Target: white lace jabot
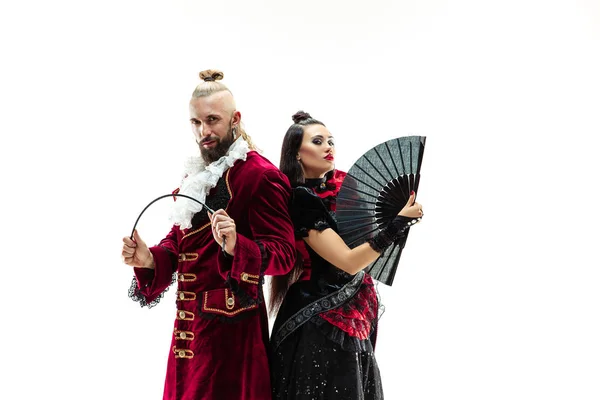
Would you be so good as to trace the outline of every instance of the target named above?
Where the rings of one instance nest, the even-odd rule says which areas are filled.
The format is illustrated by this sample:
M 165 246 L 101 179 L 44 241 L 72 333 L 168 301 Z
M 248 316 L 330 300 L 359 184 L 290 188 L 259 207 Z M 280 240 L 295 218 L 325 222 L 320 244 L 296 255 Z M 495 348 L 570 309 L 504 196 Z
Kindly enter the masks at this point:
M 202 202 L 205 202 L 206 196 L 216 185 L 218 181 L 229 168 L 238 160 L 246 160 L 247 153 L 250 151 L 248 144 L 241 136 L 231 146 L 226 155 L 206 166 L 204 161 L 201 156 L 190 157 L 184 164 L 184 171 L 179 193 L 192 197 Z M 174 203 L 171 211 L 170 220 L 174 225 L 179 225 L 181 230 L 191 228 L 191 222 L 193 215 L 202 210 L 203 206 L 198 203 L 182 197 L 179 197 Z

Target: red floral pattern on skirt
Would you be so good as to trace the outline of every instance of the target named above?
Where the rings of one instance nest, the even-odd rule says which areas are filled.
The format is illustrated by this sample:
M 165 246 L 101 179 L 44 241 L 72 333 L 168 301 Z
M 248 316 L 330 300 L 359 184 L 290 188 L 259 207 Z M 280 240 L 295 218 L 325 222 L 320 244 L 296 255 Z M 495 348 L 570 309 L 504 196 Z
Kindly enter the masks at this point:
M 369 275 L 365 275 L 362 285 L 358 292 L 350 301 L 339 307 L 320 314 L 321 318 L 352 336 L 362 340 L 366 339 L 370 336 L 373 324 L 377 316 L 378 304 L 377 296 L 372 279 Z

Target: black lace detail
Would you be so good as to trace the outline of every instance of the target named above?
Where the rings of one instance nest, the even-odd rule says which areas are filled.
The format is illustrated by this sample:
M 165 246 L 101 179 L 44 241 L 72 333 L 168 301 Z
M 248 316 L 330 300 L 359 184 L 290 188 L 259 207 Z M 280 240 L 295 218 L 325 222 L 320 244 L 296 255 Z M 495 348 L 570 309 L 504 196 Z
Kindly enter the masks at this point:
M 169 290 L 170 286 L 177 282 L 177 273 L 173 273 L 172 280 L 168 287 L 152 301 L 148 303 L 145 296 L 141 292 L 138 286 L 136 277 L 134 276 L 130 287 L 128 292 L 128 296 L 134 301 L 139 302 L 141 307 L 148 307 L 149 309 L 157 305 L 164 296 L 165 293 Z
M 231 292 L 237 297 L 240 307 L 248 307 L 254 305 L 261 304 L 263 301 L 262 296 L 259 295 L 262 291 L 260 286 L 258 290 L 259 294 L 258 298 L 254 298 L 246 293 L 245 291 L 239 288 L 238 282 L 232 279 L 228 279 L 227 283 L 230 288 Z
M 355 275 L 353 279 L 339 290 L 321 298 L 311 303 L 286 320 L 272 337 L 273 348 L 276 349 L 284 339 L 312 318 L 323 312 L 339 307 L 354 296 L 360 288 L 364 277 L 364 272 L 362 271 Z
M 367 241 L 372 248 L 377 252 L 381 253 L 392 244 L 406 238 L 409 227 L 409 222 L 413 219 L 411 218 L 398 215 L 387 226 L 373 237 Z
M 385 231 L 394 236 L 397 236 L 401 235 L 408 229 L 410 221 L 414 218 L 406 217 L 401 215 L 397 215 L 388 225 L 385 229 Z
M 329 228 L 336 229 L 337 225 L 335 219 L 323 202 L 321 198 L 316 195 L 308 188 L 300 186 L 295 188 L 292 193 L 290 212 L 291 219 L 294 225 L 296 238 L 308 237 L 308 230 L 314 229 L 321 231 Z
M 379 253 L 383 253 L 394 241 L 393 237 L 388 236 L 385 231 L 381 231 L 372 238 L 367 240 L 367 241 L 373 250 Z
M 230 197 L 226 182 L 225 177 L 221 177 L 215 186 L 206 197 L 205 204 L 210 208 L 216 211 L 217 210 L 226 208 L 231 197 Z M 194 215 L 191 222 L 192 226 L 189 230 L 193 230 L 209 222 L 209 219 L 206 210 L 203 208 L 202 210 Z
M 326 220 L 316 220 L 311 228 L 301 227 L 295 228 L 294 234 L 297 239 L 308 237 L 309 233 L 308 235 L 309 230 L 314 229 L 320 231 L 324 231 L 325 229 L 332 228 Z
M 263 301 L 262 295 L 262 291 L 261 287 L 264 280 L 262 273 L 259 279 L 258 298 L 255 298 L 251 296 L 242 289 L 241 289 L 239 284 L 237 280 L 231 278 L 230 273 L 228 273 L 226 283 L 231 292 L 236 296 L 241 307 L 246 307 L 251 306 L 257 304 L 261 304 Z

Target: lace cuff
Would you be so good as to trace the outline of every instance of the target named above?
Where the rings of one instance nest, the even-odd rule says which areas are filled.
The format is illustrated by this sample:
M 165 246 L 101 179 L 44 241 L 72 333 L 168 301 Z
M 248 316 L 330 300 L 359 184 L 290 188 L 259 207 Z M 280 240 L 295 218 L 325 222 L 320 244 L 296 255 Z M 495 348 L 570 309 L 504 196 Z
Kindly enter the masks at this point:
M 372 238 L 368 240 L 369 245 L 377 252 L 382 253 L 387 248 L 395 242 L 406 237 L 409 227 L 420 221 L 420 218 L 416 219 L 398 215 L 382 230 Z
M 139 303 L 141 307 L 148 307 L 149 309 L 157 305 L 164 296 L 164 295 L 169 289 L 170 285 L 153 300 L 151 302 L 147 302 L 147 299 L 145 295 L 141 293 L 136 277 L 134 276 L 130 287 L 128 292 L 128 296 L 134 301 Z M 177 275 L 175 272 L 172 277 L 171 285 L 177 282 Z

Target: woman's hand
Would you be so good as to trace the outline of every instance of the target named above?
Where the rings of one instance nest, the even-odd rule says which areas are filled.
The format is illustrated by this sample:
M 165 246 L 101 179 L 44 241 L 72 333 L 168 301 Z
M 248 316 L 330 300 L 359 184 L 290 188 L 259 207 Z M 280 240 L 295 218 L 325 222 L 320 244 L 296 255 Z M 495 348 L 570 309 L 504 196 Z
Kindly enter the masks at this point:
M 398 215 L 413 218 L 419 218 L 423 216 L 422 205 L 414 201 L 416 195 L 414 191 L 412 191 L 410 196 L 406 204 L 403 208 Z

